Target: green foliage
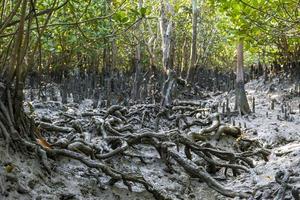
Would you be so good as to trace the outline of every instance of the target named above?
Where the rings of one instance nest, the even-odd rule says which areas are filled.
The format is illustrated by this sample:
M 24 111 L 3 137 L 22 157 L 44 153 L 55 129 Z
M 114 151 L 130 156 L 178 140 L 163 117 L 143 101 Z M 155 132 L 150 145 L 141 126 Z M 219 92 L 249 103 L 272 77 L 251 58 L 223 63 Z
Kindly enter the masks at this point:
M 267 55 L 266 60 L 276 59 L 284 54 L 293 54 L 299 43 L 299 37 L 293 42 L 299 33 L 299 21 L 296 20 L 299 13 L 298 6 L 296 1 L 283 1 L 273 0 L 269 1 L 257 0 L 222 0 L 218 1 L 210 0 L 209 2 L 210 6 L 218 9 L 218 11 L 222 16 L 220 23 L 217 27 L 224 33 L 228 33 L 228 38 L 237 40 L 239 36 L 244 39 L 246 49 L 250 57 L 255 58 L 249 62 L 252 62 L 258 59 L 258 56 L 264 53 Z M 286 41 L 284 49 L 282 46 L 281 41 Z M 228 18 L 231 23 L 224 23 Z M 257 56 L 252 56 L 253 54 Z
M 153 47 L 153 54 L 155 54 L 155 63 L 157 67 L 161 66 L 161 37 L 159 28 L 160 8 L 160 1 L 143 0 L 141 8 L 138 0 L 125 1 L 121 0 L 85 0 L 79 1 L 72 0 L 49 16 L 48 14 L 40 15 L 31 20 L 30 43 L 29 53 L 38 44 L 40 51 L 36 50 L 35 55 L 37 61 L 41 55 L 43 62 L 48 62 L 49 58 L 56 59 L 55 65 L 61 66 L 59 57 L 66 58 L 63 63 L 71 67 L 78 65 L 79 55 L 83 55 L 89 59 L 94 59 L 95 54 L 101 66 L 104 48 L 111 48 L 112 41 L 117 45 L 116 67 L 123 70 L 130 70 L 132 66 L 132 58 L 134 57 L 136 44 L 141 43 L 143 66 L 148 67 L 150 58 L 149 45 Z M 275 59 L 288 60 L 294 57 L 299 50 L 299 6 L 296 1 L 260 0 L 198 0 L 199 15 L 198 20 L 197 50 L 198 66 L 231 68 L 234 62 L 235 48 L 236 41 L 241 37 L 245 41 L 246 57 L 246 63 L 252 63 L 262 58 L 266 61 L 271 61 Z M 181 66 L 184 59 L 189 59 L 192 28 L 192 12 L 191 1 L 184 0 L 180 1 L 170 1 L 175 13 L 170 17 L 173 22 L 173 35 L 175 43 L 175 66 Z M 0 34 L 0 52 L 3 56 L 17 28 L 17 24 L 5 28 Z M 63 1 L 46 0 L 36 1 L 35 9 L 37 13 L 62 5 Z M 16 3 L 15 1 L 6 1 L 6 6 L 0 10 L 3 15 L 0 21 L 0 26 L 9 14 Z M 11 20 L 18 20 L 21 15 L 17 14 Z M 44 63 L 43 66 L 48 66 Z

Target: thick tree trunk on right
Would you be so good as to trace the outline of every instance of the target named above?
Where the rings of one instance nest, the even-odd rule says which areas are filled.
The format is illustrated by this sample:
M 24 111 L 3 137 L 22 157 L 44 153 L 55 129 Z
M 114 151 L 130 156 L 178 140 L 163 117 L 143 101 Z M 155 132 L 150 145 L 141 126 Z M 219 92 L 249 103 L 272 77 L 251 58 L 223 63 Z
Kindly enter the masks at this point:
M 237 62 L 236 81 L 236 86 L 235 90 L 236 94 L 236 104 L 235 106 L 238 111 L 242 114 L 247 114 L 251 112 L 250 109 L 247 99 L 247 98 L 244 85 L 244 79 L 243 60 L 243 41 L 241 41 L 238 43 L 237 50 Z

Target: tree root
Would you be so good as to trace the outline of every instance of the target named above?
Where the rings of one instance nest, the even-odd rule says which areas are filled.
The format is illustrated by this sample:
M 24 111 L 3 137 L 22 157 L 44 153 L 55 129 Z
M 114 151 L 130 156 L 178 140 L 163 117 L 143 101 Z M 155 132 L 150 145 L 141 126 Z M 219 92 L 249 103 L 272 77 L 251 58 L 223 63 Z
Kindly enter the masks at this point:
M 75 129 L 68 127 L 64 127 L 58 126 L 48 123 L 40 121 L 37 122 L 37 123 L 39 127 L 47 131 L 59 132 L 68 133 L 72 132 Z
M 219 126 L 217 130 L 215 135 L 217 140 L 219 140 L 221 136 L 221 134 L 229 135 L 235 138 L 237 138 L 241 136 L 241 132 L 240 128 L 228 125 L 222 125 L 220 126 Z
M 110 176 L 114 181 L 112 182 L 122 181 L 126 183 L 127 182 L 132 182 L 142 184 L 148 192 L 152 193 L 155 198 L 159 200 L 171 200 L 171 198 L 167 196 L 164 192 L 156 188 L 145 180 L 141 175 L 124 174 L 100 162 L 95 161 L 88 158 L 79 153 L 63 149 L 47 149 L 47 153 L 48 155 L 53 157 L 62 156 L 68 157 L 79 161 L 83 163 L 89 167 L 92 168 L 98 169 L 102 171 L 108 176 Z
M 128 146 L 127 142 L 123 142 L 121 147 L 119 147 L 108 153 L 104 154 L 97 154 L 94 156 L 98 159 L 104 159 L 109 158 L 116 155 L 117 154 L 123 153 L 125 151 L 130 147 Z
M 92 136 L 94 132 L 90 132 L 91 127 L 97 129 L 96 136 L 102 135 L 102 137 L 95 138 L 96 143 L 87 142 L 82 139 L 82 135 L 77 137 L 71 133 L 72 137 L 66 136 L 60 144 L 54 144 L 49 148 L 38 146 L 40 158 L 47 171 L 51 170 L 46 156 L 53 158 L 60 156 L 71 158 L 79 161 L 90 168 L 94 168 L 100 170 L 112 179 L 108 182 L 113 184 L 121 180 L 128 188 L 128 190 L 132 190 L 131 183 L 137 183 L 142 185 L 157 199 L 171 199 L 165 192 L 155 187 L 139 175 L 126 174 L 116 170 L 110 161 L 118 155 L 125 156 L 138 157 L 144 164 L 144 157 L 141 153 L 133 154 L 129 150 L 135 151 L 139 149 L 137 145 L 149 145 L 156 148 L 160 156 L 160 160 L 163 161 L 170 171 L 178 170 L 174 166 L 181 166 L 187 174 L 192 177 L 196 177 L 207 183 L 207 185 L 221 194 L 228 197 L 235 197 L 248 198 L 251 194 L 232 190 L 223 185 L 209 174 L 217 172 L 220 168 L 231 169 L 235 175 L 241 172 L 250 172 L 249 168 L 254 166 L 250 156 L 260 156 L 265 157 L 271 153 L 262 148 L 256 151 L 236 152 L 224 151 L 213 146 L 208 143 L 200 142 L 194 142 L 204 135 L 216 132 L 217 139 L 223 134 L 232 136 L 236 138 L 240 136 L 241 132 L 239 128 L 225 125 L 221 125 L 220 114 L 213 114 L 206 120 L 195 120 L 190 123 L 190 114 L 199 108 L 201 104 L 188 102 L 177 103 L 177 107 L 167 107 L 162 110 L 158 110 L 156 105 L 137 105 L 128 109 L 122 106 L 113 106 L 104 112 L 103 119 L 98 123 L 91 121 L 88 126 L 82 126 L 82 133 L 89 132 Z M 43 122 L 39 122 L 41 128 L 50 131 L 54 131 L 68 133 L 72 132 L 73 128 L 56 126 Z M 191 138 L 186 136 L 184 130 L 194 125 L 207 126 L 201 129 L 200 133 L 193 133 Z M 205 161 L 200 166 L 192 161 L 193 155 Z M 154 133 L 152 129 L 142 129 L 138 130 L 138 126 L 149 127 L 155 122 Z M 161 127 L 159 123 L 161 119 L 169 121 Z M 185 147 L 185 156 L 181 154 L 181 147 Z M 132 122 L 129 118 L 136 118 L 138 124 Z M 165 130 L 165 126 L 168 131 L 157 133 L 160 130 Z M 36 148 L 36 144 L 29 144 L 29 146 Z M 183 123 L 182 130 L 178 128 Z M 172 147 L 177 146 L 177 151 Z
M 168 150 L 168 152 L 173 159 L 177 161 L 185 170 L 185 171 L 193 177 L 197 177 L 206 182 L 208 186 L 212 188 L 225 196 L 230 197 L 239 197 L 246 198 L 250 197 L 250 195 L 246 193 L 240 192 L 236 192 L 230 189 L 226 188 L 222 185 L 219 183 L 207 173 L 203 167 L 199 167 L 194 163 L 191 161 L 187 159 L 182 158 L 176 151 L 172 150 Z
M 237 137 L 241 136 L 241 132 L 240 128 L 234 126 L 228 125 L 221 125 L 220 118 L 220 114 L 217 113 L 210 116 L 211 121 L 212 119 L 212 124 L 208 127 L 206 127 L 200 130 L 198 133 L 192 132 L 188 134 L 194 141 L 200 141 L 198 140 L 205 141 L 207 137 L 209 137 L 210 136 L 206 134 L 209 134 L 213 132 L 215 132 L 214 137 L 214 139 L 219 140 L 222 134 L 228 135 L 233 137 L 235 138 L 239 138 Z

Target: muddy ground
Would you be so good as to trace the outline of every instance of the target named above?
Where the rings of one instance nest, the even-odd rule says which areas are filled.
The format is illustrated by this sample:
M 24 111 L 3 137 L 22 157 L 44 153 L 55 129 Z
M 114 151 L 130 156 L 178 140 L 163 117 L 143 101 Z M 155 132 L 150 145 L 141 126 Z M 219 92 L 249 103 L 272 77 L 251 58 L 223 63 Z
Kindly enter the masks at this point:
M 222 119 L 223 123 L 233 124 L 242 128 L 242 137 L 255 141 L 264 148 L 268 149 L 271 153 L 266 160 L 259 158 L 255 158 L 254 168 L 250 168 L 248 172 L 244 172 L 235 177 L 230 173 L 224 177 L 224 169 L 220 169 L 217 174 L 212 175 L 222 184 L 237 191 L 242 191 L 252 193 L 254 199 L 272 199 L 281 198 L 280 193 L 284 186 L 276 181 L 276 175 L 290 173 L 290 186 L 297 190 L 300 186 L 299 168 L 300 164 L 300 95 L 296 85 L 285 82 L 280 82 L 276 79 L 266 84 L 260 79 L 247 83 L 246 90 L 251 108 L 255 96 L 255 112 L 245 116 L 234 115 Z M 4 141 L 0 140 L 0 199 L 103 199 L 107 200 L 132 199 L 138 200 L 155 198 L 139 184 L 132 184 L 132 193 L 122 182 L 118 182 L 113 186 L 108 186 L 109 177 L 100 171 L 89 168 L 80 162 L 63 157 L 47 158 L 51 169 L 50 173 L 46 171 L 38 158 L 34 155 L 25 155 L 18 153 L 6 153 Z M 202 181 L 197 178 L 192 178 L 178 165 L 174 166 L 174 173 L 169 173 L 155 148 L 143 145 L 139 145 L 125 151 L 132 156 L 116 155 L 105 162 L 124 172 L 141 174 L 151 184 L 167 193 L 171 199 L 197 199 L 201 200 L 230 199 L 219 194 L 209 187 Z M 53 124 L 62 125 L 73 115 L 73 125 L 79 124 L 83 130 L 77 137 L 88 138 L 93 143 L 101 145 L 104 152 L 108 147 L 101 143 L 101 137 L 96 135 L 97 123 L 102 120 L 103 116 L 82 116 L 83 113 L 100 113 L 100 109 L 92 109 L 92 100 L 86 100 L 80 105 L 73 104 L 63 105 L 58 102 L 49 101 L 43 102 L 39 101 L 29 102 L 25 102 L 26 111 L 36 119 L 48 121 Z M 218 104 L 218 112 L 222 113 L 222 106 L 228 97 L 232 111 L 234 106 L 234 92 L 232 92 L 215 95 L 211 93 L 209 98 L 205 100 L 207 107 Z M 229 151 L 234 151 L 235 139 L 224 136 L 219 140 L 214 140 L 213 136 L 209 142 L 219 148 Z M 59 138 L 71 137 L 67 133 L 42 133 L 51 145 Z M 161 120 L 158 132 L 168 131 L 168 121 Z M 293 199 L 292 188 L 286 187 L 286 193 L 283 199 Z M 132 121 L 134 133 L 143 130 L 140 123 Z M 155 129 L 154 122 L 149 121 L 146 128 Z M 197 132 L 204 127 L 194 126 L 189 130 Z M 131 155 L 138 155 L 144 157 L 141 159 Z M 183 150 L 180 146 L 179 151 L 181 155 Z M 198 158 L 194 157 L 196 163 Z M 12 170 L 7 169 L 12 166 Z

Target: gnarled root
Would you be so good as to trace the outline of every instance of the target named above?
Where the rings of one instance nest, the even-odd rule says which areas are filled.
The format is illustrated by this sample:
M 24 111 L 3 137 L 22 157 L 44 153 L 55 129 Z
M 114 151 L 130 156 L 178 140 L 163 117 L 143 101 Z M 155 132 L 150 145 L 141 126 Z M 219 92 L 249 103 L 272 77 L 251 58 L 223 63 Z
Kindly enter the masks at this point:
M 189 133 L 189 136 L 195 141 L 200 141 L 198 140 L 205 141 L 208 136 L 207 134 L 209 134 L 213 132 L 215 132 L 214 138 L 218 140 L 219 140 L 222 134 L 228 135 L 233 137 L 235 138 L 239 138 L 237 137 L 241 136 L 241 132 L 240 128 L 234 126 L 228 125 L 221 125 L 220 119 L 220 115 L 218 113 L 210 116 L 211 121 L 212 119 L 212 124 L 208 127 L 201 129 L 200 132 L 197 133 L 193 132 Z
M 199 140 L 203 140 L 203 135 L 209 133 L 213 132 L 213 131 L 217 130 L 217 129 L 220 125 L 220 115 L 217 113 L 210 115 L 210 120 L 211 118 L 212 124 L 208 127 L 206 127 L 200 130 L 201 131 L 197 133 L 193 132 L 189 133 L 188 135 L 195 141 Z
M 217 140 L 221 138 L 220 137 L 222 134 L 229 135 L 235 138 L 239 138 L 237 137 L 241 136 L 241 132 L 240 128 L 234 126 L 226 125 L 222 125 L 220 126 L 219 126 L 217 130 L 215 135 Z
M 141 184 L 145 187 L 146 190 L 153 194 L 154 197 L 159 200 L 171 200 L 171 198 L 166 195 L 165 192 L 160 190 L 156 188 L 151 184 L 146 181 L 141 175 L 132 175 L 122 173 L 98 161 L 92 160 L 79 153 L 63 149 L 47 149 L 47 153 L 52 157 L 63 156 L 71 158 L 78 160 L 88 166 L 88 167 L 98 169 L 102 171 L 108 176 L 109 176 L 113 179 L 113 183 L 117 182 L 122 180 L 124 183 L 133 182 Z M 125 185 L 129 186 L 128 184 Z

